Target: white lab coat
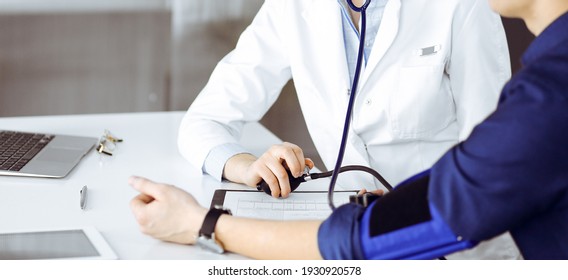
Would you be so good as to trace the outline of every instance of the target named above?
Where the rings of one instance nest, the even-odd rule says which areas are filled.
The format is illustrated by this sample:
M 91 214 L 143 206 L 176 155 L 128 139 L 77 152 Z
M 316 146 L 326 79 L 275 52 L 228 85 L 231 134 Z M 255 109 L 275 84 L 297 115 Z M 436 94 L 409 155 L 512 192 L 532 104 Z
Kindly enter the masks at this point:
M 495 109 L 501 88 L 510 76 L 509 54 L 505 35 L 499 16 L 491 11 L 486 0 L 390 0 L 386 6 L 380 28 L 366 66 L 362 71 L 353 114 L 350 134 L 343 165 L 354 164 L 369 166 L 377 170 L 393 185 L 414 174 L 428 168 L 447 150 L 468 136 L 474 126 Z M 350 84 L 343 38 L 341 12 L 337 0 L 267 0 L 251 24 L 241 36 L 236 48 L 217 65 L 207 85 L 191 106 L 181 125 L 179 139 L 180 152 L 196 167 L 200 169 L 210 150 L 221 144 L 237 142 L 244 123 L 259 120 L 276 100 L 284 84 L 293 77 L 301 108 L 313 141 L 327 168 L 332 170 L 337 156 L 350 90 Z M 358 172 L 339 176 L 339 185 L 346 188 L 372 188 L 379 185 L 372 177 Z M 420 55 L 422 48 L 435 47 L 440 51 L 430 55 Z

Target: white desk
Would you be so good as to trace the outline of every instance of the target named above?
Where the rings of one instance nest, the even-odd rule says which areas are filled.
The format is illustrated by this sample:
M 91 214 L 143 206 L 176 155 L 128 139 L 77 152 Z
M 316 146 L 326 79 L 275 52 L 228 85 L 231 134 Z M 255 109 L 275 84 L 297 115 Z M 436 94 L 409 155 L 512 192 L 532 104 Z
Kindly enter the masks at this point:
M 0 230 L 7 230 L 95 225 L 121 259 L 244 259 L 244 257 L 234 254 L 219 255 L 202 250 L 198 247 L 173 244 L 156 240 L 141 233 L 129 207 L 129 202 L 137 193 L 126 182 L 130 175 L 144 176 L 156 181 L 169 183 L 185 189 L 194 195 L 202 205 L 208 207 L 215 188 L 251 189 L 241 185 L 230 183 L 221 183 L 193 168 L 179 155 L 176 141 L 179 124 L 184 112 L 160 112 L 156 113 L 140 113 L 7 118 L 0 118 L 0 129 L 79 135 L 98 137 L 107 129 L 117 136 L 123 138 L 124 142 L 119 144 L 113 157 L 99 155 L 93 149 L 65 179 L 46 179 L 15 177 L 0 177 Z M 282 142 L 259 123 L 246 125 L 241 142 L 254 153 L 261 154 L 271 145 Z M 87 210 L 81 211 L 79 204 L 79 191 L 84 184 L 89 187 Z

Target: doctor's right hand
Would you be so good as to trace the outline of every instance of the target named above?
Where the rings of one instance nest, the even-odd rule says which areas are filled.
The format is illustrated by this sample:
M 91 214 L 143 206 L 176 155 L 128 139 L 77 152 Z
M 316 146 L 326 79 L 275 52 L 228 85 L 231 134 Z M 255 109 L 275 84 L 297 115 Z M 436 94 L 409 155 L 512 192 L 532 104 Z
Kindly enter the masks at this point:
M 274 145 L 259 158 L 249 154 L 239 154 L 232 157 L 226 162 L 223 173 L 224 178 L 237 183 L 242 183 L 255 188 L 263 180 L 269 185 L 273 197 L 288 197 L 291 191 L 289 180 L 286 169 L 289 169 L 296 179 L 302 175 L 306 166 L 313 169 L 314 165 L 312 160 L 304 157 L 302 149 L 294 144 L 285 142 L 281 144 Z

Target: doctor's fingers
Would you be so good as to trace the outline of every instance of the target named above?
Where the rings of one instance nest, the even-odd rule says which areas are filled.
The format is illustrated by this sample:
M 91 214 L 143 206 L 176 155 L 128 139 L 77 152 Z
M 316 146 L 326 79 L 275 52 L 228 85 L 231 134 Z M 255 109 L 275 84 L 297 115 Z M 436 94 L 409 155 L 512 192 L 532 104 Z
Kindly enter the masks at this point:
M 287 169 L 278 161 L 270 161 L 265 164 L 270 170 L 271 173 L 275 176 L 277 180 L 274 185 L 275 188 L 279 188 L 279 192 L 282 197 L 288 197 L 291 191 L 290 180 L 289 174 L 287 173 Z M 272 185 L 271 188 L 272 191 Z M 279 196 L 274 196 L 277 197 Z
M 271 169 L 267 166 L 266 162 L 259 158 L 252 166 L 250 172 L 254 174 L 254 176 L 260 176 L 259 180 L 255 184 L 255 185 L 259 183 L 262 179 L 268 185 L 271 191 L 271 195 L 274 197 L 279 197 L 281 192 L 280 185 L 278 179 Z
M 305 158 L 305 165 L 309 167 L 309 169 L 313 169 L 315 166 L 315 165 L 312 159 L 309 158 Z
M 367 193 L 370 193 L 381 196 L 384 195 L 384 191 L 380 189 L 375 190 L 371 191 L 368 191 L 364 188 L 363 188 L 357 193 L 360 195 Z
M 285 142 L 279 145 L 273 145 L 267 152 L 273 157 L 278 160 L 283 161 L 288 168 L 295 177 L 299 177 L 303 173 L 305 165 L 305 160 L 304 156 L 303 151 L 300 147 L 291 143 Z

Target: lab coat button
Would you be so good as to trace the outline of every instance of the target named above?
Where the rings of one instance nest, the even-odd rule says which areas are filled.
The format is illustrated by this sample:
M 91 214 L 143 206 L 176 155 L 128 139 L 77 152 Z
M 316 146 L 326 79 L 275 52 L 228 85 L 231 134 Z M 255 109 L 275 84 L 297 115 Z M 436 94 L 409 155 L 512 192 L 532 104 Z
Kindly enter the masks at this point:
M 367 99 L 365 102 L 366 105 L 371 105 L 372 101 L 371 99 Z

